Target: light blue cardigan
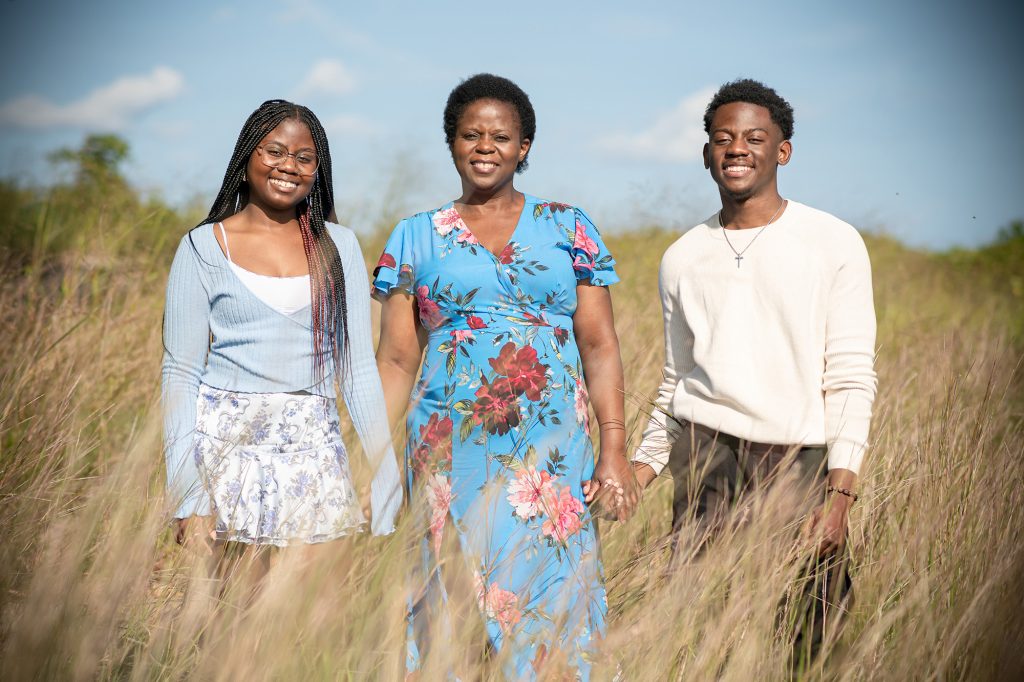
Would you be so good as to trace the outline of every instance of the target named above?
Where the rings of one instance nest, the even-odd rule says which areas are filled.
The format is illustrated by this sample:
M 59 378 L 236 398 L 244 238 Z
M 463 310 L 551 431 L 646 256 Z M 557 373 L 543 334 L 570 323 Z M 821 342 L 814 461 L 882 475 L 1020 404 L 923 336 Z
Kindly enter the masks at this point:
M 274 309 L 252 294 L 231 270 L 209 223 L 193 230 L 181 239 L 169 276 L 164 317 L 162 382 L 168 491 L 178 505 L 175 517 L 210 514 L 210 500 L 200 481 L 192 453 L 199 383 L 222 389 L 243 392 L 286 392 L 305 391 L 322 396 L 335 397 L 332 362 L 325 363 L 329 375 L 318 384 L 313 377 L 312 314 L 308 306 L 288 316 Z M 344 226 L 327 223 L 328 232 L 338 248 L 346 280 L 347 321 L 350 339 L 350 360 L 340 391 L 374 473 L 371 487 L 372 533 L 391 533 L 402 498 L 401 483 L 389 433 L 381 383 L 376 368 L 372 344 L 368 278 L 361 250 L 353 232 Z

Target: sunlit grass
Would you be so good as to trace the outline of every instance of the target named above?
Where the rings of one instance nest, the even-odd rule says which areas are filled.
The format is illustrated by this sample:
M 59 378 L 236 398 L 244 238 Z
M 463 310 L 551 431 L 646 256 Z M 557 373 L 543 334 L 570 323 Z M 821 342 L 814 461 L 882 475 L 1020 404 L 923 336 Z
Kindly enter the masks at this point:
M 0 530 L 0 637 L 3 679 L 401 679 L 405 632 L 404 613 L 415 536 L 409 518 L 390 539 L 361 538 L 325 546 L 311 556 L 281 554 L 251 605 L 229 584 L 226 592 L 206 577 L 202 563 L 175 547 L 168 532 L 157 412 L 163 285 L 175 241 L 197 218 L 117 195 L 109 203 L 90 197 L 41 198 L 5 187 L 4 268 L 0 279 Z M 1024 475 L 1020 380 L 1022 299 L 999 268 L 1020 272 L 1020 263 L 986 265 L 911 251 L 886 238 L 871 238 L 879 324 L 878 397 L 871 450 L 852 523 L 856 599 L 850 617 L 821 665 L 806 672 L 812 679 L 1010 679 L 1022 669 Z M 601 660 L 619 665 L 623 679 L 782 679 L 786 674 L 785 602 L 802 558 L 787 537 L 795 522 L 792 501 L 775 492 L 762 500 L 757 521 L 731 530 L 707 553 L 670 574 L 666 570 L 671 484 L 658 480 L 631 523 L 601 526 L 609 595 L 609 629 Z M 662 329 L 657 293 L 657 261 L 675 235 L 655 231 L 607 237 L 624 282 L 612 289 L 627 379 L 629 442 L 636 444 L 662 367 Z M 442 671 L 462 659 L 469 642 L 457 638 L 432 652 L 429 669 Z M 368 261 L 374 261 L 389 226 L 383 225 L 362 240 Z M 695 526 L 681 531 L 683 551 L 695 541 Z M 463 673 L 493 677 L 494 662 Z

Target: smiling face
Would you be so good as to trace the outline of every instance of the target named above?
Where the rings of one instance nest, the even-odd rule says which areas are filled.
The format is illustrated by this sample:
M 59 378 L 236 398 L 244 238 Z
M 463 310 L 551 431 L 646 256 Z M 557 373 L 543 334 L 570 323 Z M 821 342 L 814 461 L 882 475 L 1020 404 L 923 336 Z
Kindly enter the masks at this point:
M 723 195 L 737 201 L 742 201 L 764 194 L 777 194 L 777 167 L 787 163 L 791 154 L 791 143 L 783 139 L 782 130 L 772 121 L 768 108 L 744 102 L 733 102 L 719 107 L 712 118 L 709 134 L 709 142 L 703 147 L 704 162 Z
M 256 148 L 250 156 L 246 169 L 246 173 L 249 190 L 249 202 L 261 208 L 269 214 L 284 213 L 292 210 L 309 195 L 313 185 L 315 175 L 302 175 L 302 170 L 295 160 L 296 155 L 303 156 L 302 152 L 315 154 L 316 148 L 308 126 L 297 119 L 286 119 L 263 138 L 257 146 L 275 145 L 286 150 L 288 154 L 278 166 L 272 168 L 266 164 L 260 150 Z
M 522 138 L 520 123 L 515 109 L 511 104 L 491 99 L 482 99 L 468 104 L 459 120 L 451 149 L 452 157 L 465 191 L 492 193 L 512 182 L 518 163 L 524 159 L 530 147 L 530 140 Z

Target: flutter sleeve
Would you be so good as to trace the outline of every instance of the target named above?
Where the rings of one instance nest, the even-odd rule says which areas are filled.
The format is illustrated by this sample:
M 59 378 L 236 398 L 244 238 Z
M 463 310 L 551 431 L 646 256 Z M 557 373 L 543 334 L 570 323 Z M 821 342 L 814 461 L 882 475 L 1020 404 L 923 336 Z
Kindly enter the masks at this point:
M 414 268 L 414 249 L 408 220 L 402 220 L 394 228 L 373 271 L 372 296 L 382 301 L 397 289 L 414 296 L 415 273 Z
M 575 208 L 575 228 L 572 247 L 570 253 L 573 259 L 573 267 L 577 281 L 587 281 L 594 286 L 606 286 L 618 282 L 619 278 L 615 270 L 615 261 L 603 241 L 596 226 L 582 209 Z
M 211 513 L 210 499 L 200 479 L 199 471 L 192 455 L 198 392 L 209 348 L 210 334 L 210 300 L 199 266 L 199 257 L 187 234 L 181 241 L 171 267 L 167 288 L 163 325 L 162 402 L 164 421 L 164 444 L 167 474 L 167 492 L 176 507 L 175 518 L 187 518 L 194 515 L 207 515 Z
M 350 364 L 340 383 L 342 395 L 373 475 L 371 483 L 371 531 L 375 536 L 394 532 L 395 519 L 403 499 L 401 480 L 388 426 L 383 391 L 374 356 L 371 328 L 370 299 L 366 284 L 368 277 L 361 250 L 354 233 L 344 228 L 334 228 L 346 278 L 347 323 L 349 328 Z

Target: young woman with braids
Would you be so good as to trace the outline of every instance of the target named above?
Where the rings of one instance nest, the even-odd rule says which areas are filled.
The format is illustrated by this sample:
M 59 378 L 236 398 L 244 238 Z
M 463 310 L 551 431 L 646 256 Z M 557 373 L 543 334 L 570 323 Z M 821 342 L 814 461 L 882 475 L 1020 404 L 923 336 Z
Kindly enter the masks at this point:
M 359 531 L 367 524 L 351 480 L 335 399 L 337 382 L 372 469 L 370 528 L 374 534 L 391 533 L 402 493 L 372 347 L 366 269 L 357 240 L 350 229 L 328 222 L 334 207 L 330 152 L 322 126 L 310 109 L 282 100 L 269 100 L 252 113 L 241 130 L 219 192 L 206 219 L 182 238 L 169 275 L 164 322 L 163 392 L 168 490 L 176 506 L 177 540 L 212 534 L 217 541 L 276 546 L 319 543 Z

